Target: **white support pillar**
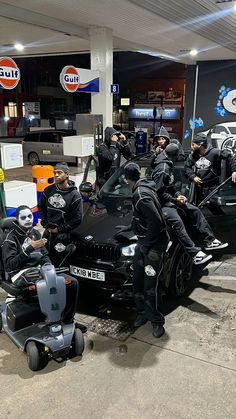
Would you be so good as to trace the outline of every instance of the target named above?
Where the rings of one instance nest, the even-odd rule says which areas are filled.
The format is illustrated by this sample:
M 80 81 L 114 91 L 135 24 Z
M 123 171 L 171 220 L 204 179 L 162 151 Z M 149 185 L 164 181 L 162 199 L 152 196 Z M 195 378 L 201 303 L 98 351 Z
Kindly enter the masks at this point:
M 91 62 L 91 70 L 98 70 L 100 73 L 100 93 L 91 93 L 91 114 L 103 114 L 103 125 L 104 127 L 113 125 L 113 96 L 110 92 L 110 86 L 113 81 L 113 38 L 111 29 L 103 27 L 96 27 L 94 26 L 90 28 L 90 40 Z

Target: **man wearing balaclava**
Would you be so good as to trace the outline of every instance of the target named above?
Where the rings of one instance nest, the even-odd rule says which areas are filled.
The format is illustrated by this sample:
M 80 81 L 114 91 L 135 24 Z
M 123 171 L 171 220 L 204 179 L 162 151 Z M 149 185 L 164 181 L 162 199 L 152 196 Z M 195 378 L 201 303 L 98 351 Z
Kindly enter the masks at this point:
M 47 238 L 41 238 L 39 231 L 33 228 L 33 215 L 31 210 L 28 206 L 22 205 L 16 209 L 16 220 L 12 222 L 9 233 L 8 231 L 2 245 L 2 257 L 4 269 L 10 279 L 16 286 L 25 287 L 33 279 L 27 277 L 27 272 L 30 268 L 45 264 L 46 263 L 51 263 L 47 250 L 45 246 L 47 242 Z M 72 322 L 76 311 L 78 291 L 78 281 L 71 277 L 65 274 L 61 274 L 68 280 L 66 286 L 66 305 L 63 316 L 63 322 L 68 323 Z M 9 302 L 15 298 L 9 295 L 8 295 L 6 302 Z
M 131 151 L 128 143 L 124 135 L 120 132 L 111 127 L 107 127 L 105 130 L 105 138 L 104 142 L 99 145 L 97 150 L 98 160 L 98 170 L 97 168 L 98 185 L 100 189 L 103 185 L 110 177 L 120 165 L 122 155 L 127 161 L 131 156 Z
M 70 233 L 74 230 L 82 223 L 83 211 L 81 196 L 76 187 L 73 181 L 69 180 L 69 166 L 64 162 L 55 164 L 54 173 L 55 183 L 46 187 L 42 195 L 38 206 L 39 212 L 39 217 L 41 220 L 41 225 L 45 228 L 44 237 L 48 239 L 47 247 L 49 251 L 50 257 L 54 265 L 58 266 L 65 255 L 66 245 L 70 243 Z

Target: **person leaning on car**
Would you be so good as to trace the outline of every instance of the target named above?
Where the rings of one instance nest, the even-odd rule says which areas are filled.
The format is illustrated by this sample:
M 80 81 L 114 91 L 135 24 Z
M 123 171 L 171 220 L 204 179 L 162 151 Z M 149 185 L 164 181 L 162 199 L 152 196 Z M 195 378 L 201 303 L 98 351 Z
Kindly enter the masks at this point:
M 231 170 L 232 174 L 232 181 L 236 183 L 236 160 L 235 156 L 232 156 L 229 150 L 221 150 L 214 148 L 208 143 L 207 138 L 197 134 L 192 141 L 192 153 L 188 157 L 184 165 L 186 176 L 196 185 L 197 203 L 201 201 L 220 184 L 220 179 L 222 168 L 222 161 L 225 160 L 227 168 Z
M 100 189 L 104 184 L 110 177 L 120 165 L 122 155 L 127 161 L 132 155 L 130 148 L 125 136 L 120 132 L 111 127 L 106 127 L 105 132 L 105 138 L 104 142 L 99 145 L 97 149 L 98 163 L 97 173 L 98 183 Z
M 41 220 L 41 225 L 45 228 L 44 237 L 48 238 L 47 245 L 51 259 L 56 267 L 59 264 L 65 255 L 66 245 L 70 243 L 70 233 L 81 224 L 83 215 L 82 199 L 73 181 L 69 180 L 69 166 L 64 162 L 60 163 L 57 163 L 54 170 L 55 183 L 46 187 L 42 195 L 38 206 L 39 212 L 39 217 Z
M 134 163 L 128 163 L 124 169 L 124 174 L 129 186 L 133 188 L 133 198 L 132 196 L 133 211 L 132 230 L 137 235 L 138 239 L 133 262 L 133 283 L 134 299 L 136 304 L 137 316 L 134 326 L 139 327 L 146 323 L 149 319 L 153 327 L 153 335 L 157 338 L 161 337 L 165 331 L 163 326 L 165 321 L 164 317 L 160 310 L 161 297 L 160 290 L 160 283 L 162 279 L 163 263 L 163 257 L 169 241 L 169 238 L 159 201 L 156 194 L 154 182 L 144 179 L 140 179 L 140 169 L 138 165 Z

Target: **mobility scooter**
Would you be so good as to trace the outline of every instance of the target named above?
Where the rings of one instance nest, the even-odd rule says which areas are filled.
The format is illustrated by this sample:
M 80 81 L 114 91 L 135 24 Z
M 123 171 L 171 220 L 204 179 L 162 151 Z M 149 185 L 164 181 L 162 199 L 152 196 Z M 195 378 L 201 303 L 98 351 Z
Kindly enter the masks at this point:
M 28 365 L 32 371 L 43 369 L 51 358 L 59 362 L 72 354 L 76 356 L 81 356 L 84 350 L 84 339 L 82 331 L 78 328 L 76 328 L 74 322 L 65 325 L 62 320 L 62 315 L 66 305 L 66 281 L 70 280 L 60 275 L 65 269 L 61 268 L 56 271 L 53 265 L 49 264 L 27 270 L 27 275 L 30 281 L 24 288 L 19 288 L 7 278 L 7 274 L 3 270 L 1 261 L 1 271 L 0 286 L 9 294 L 15 297 L 13 301 L 1 304 L 0 313 L 0 332 L 2 328 L 17 347 L 26 352 Z M 1 227 L 3 231 L 10 228 L 12 219 L 4 219 L 1 223 Z

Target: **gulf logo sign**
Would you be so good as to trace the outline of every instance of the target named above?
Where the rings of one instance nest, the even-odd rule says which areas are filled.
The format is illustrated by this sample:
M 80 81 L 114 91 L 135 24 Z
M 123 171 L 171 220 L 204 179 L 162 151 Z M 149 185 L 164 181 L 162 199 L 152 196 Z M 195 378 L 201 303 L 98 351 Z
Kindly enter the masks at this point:
M 61 84 L 64 89 L 65 90 L 71 93 L 76 91 L 78 88 L 80 84 L 80 79 L 78 69 L 73 66 L 70 65 L 63 68 L 61 73 L 60 76 L 60 80 Z
M 16 64 L 14 60 L 9 57 L 1 57 L 0 60 L 0 87 L 6 89 L 10 90 L 15 88 L 17 85 L 20 79 L 20 71 Z

